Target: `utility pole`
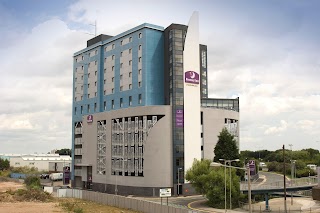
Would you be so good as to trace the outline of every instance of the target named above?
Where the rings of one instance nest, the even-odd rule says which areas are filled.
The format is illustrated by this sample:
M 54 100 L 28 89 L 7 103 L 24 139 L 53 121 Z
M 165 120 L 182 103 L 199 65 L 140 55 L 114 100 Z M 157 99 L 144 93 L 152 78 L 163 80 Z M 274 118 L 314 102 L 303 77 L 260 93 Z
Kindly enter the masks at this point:
M 283 165 L 284 181 L 284 212 L 287 213 L 286 197 L 286 173 L 285 158 L 285 145 L 283 145 Z
M 293 185 L 293 175 L 294 177 L 293 173 L 294 169 L 293 167 L 292 152 L 292 146 L 294 145 L 290 144 L 289 145 L 291 150 L 290 155 L 291 169 L 291 188 Z M 293 193 L 291 190 L 291 205 L 293 205 Z

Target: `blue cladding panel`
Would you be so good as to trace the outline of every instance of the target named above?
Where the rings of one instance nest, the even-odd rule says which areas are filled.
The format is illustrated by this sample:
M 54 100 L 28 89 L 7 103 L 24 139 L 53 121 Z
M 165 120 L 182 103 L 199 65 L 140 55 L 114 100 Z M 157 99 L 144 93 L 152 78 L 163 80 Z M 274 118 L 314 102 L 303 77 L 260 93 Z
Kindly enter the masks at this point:
M 129 30 L 131 33 L 122 35 L 122 37 L 118 36 L 110 42 L 106 43 L 98 48 L 98 54 L 89 58 L 87 53 L 91 50 L 84 52 L 86 63 L 97 60 L 98 64 L 97 85 L 97 97 L 93 98 L 87 99 L 87 78 L 88 68 L 87 64 L 84 64 L 84 99 L 73 103 L 73 112 L 76 106 L 77 109 L 77 114 L 73 113 L 73 121 L 82 121 L 82 115 L 91 114 L 98 112 L 113 110 L 123 108 L 153 105 L 164 105 L 164 73 L 164 35 L 162 31 L 146 27 L 133 31 Z M 128 48 L 132 48 L 132 89 L 119 92 L 120 84 L 120 55 L 122 51 L 130 49 Z M 104 58 L 115 54 L 115 67 L 114 94 L 104 95 Z M 138 51 L 139 45 L 142 45 L 142 87 L 138 87 L 138 66 L 139 60 Z M 121 44 L 122 40 L 127 38 L 132 36 L 132 42 L 122 45 Z M 115 48 L 106 52 L 105 49 L 110 44 L 115 44 Z M 142 94 L 142 103 L 139 105 L 139 94 Z M 132 96 L 132 105 L 129 107 L 129 97 Z M 120 101 L 121 97 L 123 101 L 123 106 L 120 108 Z M 97 109 L 94 113 L 94 103 L 97 103 Z M 87 111 L 87 105 L 90 104 L 90 112 Z M 114 100 L 114 109 L 112 109 L 112 100 Z M 104 110 L 104 104 L 106 100 L 106 108 L 108 109 Z M 83 113 L 80 112 L 81 106 L 83 106 Z M 138 38 L 140 33 L 142 33 L 142 38 Z

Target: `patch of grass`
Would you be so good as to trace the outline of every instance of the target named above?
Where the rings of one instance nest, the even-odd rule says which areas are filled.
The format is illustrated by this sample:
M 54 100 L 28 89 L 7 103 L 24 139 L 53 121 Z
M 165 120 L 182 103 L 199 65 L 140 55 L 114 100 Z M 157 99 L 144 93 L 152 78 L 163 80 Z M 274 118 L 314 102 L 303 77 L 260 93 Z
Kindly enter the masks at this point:
M 14 202 L 49 202 L 53 200 L 53 197 L 48 193 L 41 190 L 29 189 L 19 189 L 15 191 L 9 190 L 5 192 L 0 193 L 0 201 L 5 202 L 9 202 L 7 201 Z
M 60 198 L 59 200 L 60 206 L 64 208 L 64 210 L 71 212 L 80 213 L 97 213 L 101 212 L 116 213 L 139 213 L 136 211 L 126 209 L 122 209 L 97 203 L 89 201 L 79 199 L 71 198 Z M 68 208 L 73 208 L 73 210 L 68 210 L 62 206 L 64 205 Z M 65 204 L 60 204 L 62 203 L 64 203 Z

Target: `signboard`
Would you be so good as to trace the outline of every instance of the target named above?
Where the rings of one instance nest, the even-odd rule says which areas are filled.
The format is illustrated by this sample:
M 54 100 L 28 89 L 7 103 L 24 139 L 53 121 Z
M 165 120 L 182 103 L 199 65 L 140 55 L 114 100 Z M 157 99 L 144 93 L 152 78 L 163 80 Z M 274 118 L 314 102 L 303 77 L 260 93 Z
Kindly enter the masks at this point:
M 167 188 L 163 189 L 160 189 L 160 194 L 159 192 L 160 196 L 161 197 L 171 197 L 171 188 Z
M 255 161 L 253 160 L 249 160 L 250 175 L 251 176 L 255 175 L 256 174 L 255 169 Z
M 184 125 L 184 111 L 181 109 L 177 109 L 176 112 L 176 127 L 183 127 Z
M 66 166 L 64 167 L 63 168 L 63 183 L 64 185 L 68 185 L 70 182 L 70 166 Z
M 185 73 L 185 83 L 194 84 L 199 84 L 199 74 L 193 71 L 188 71 L 186 72 Z
M 93 121 L 93 115 L 88 115 L 87 118 L 87 123 L 92 123 Z

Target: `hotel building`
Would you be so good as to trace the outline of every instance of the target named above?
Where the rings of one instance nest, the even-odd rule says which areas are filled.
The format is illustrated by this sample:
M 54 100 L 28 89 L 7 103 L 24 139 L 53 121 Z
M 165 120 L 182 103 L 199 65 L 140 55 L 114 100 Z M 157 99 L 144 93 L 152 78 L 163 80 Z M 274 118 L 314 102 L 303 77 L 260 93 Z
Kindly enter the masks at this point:
M 158 196 L 160 188 L 172 188 L 173 194 L 191 194 L 195 192 L 184 178 L 185 173 L 192 165 L 194 159 L 213 159 L 213 152 L 220 132 L 224 126 L 234 135 L 239 146 L 239 99 L 213 99 L 208 97 L 207 46 L 199 43 L 198 14 L 194 13 L 191 18 L 188 25 L 172 24 L 166 28 L 146 23 L 115 36 L 101 35 L 87 41 L 87 47 L 74 54 L 73 81 L 73 111 L 72 122 L 73 130 L 72 134 L 73 162 L 72 185 L 77 188 L 90 189 L 96 191 L 126 195 Z

